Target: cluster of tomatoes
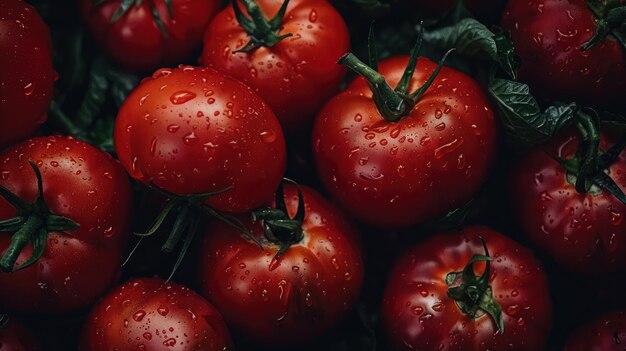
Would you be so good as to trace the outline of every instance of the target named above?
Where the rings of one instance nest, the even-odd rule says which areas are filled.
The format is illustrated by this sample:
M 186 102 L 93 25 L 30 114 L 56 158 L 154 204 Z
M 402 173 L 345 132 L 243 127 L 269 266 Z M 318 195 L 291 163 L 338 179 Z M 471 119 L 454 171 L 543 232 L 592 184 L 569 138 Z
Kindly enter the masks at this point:
M 70 38 L 71 55 L 61 49 L 69 37 L 45 1 L 0 0 L 0 333 L 0 350 L 376 350 L 622 350 L 626 344 L 626 311 L 623 299 L 626 253 L 626 105 L 626 3 L 622 0 L 562 0 L 422 1 L 243 0 L 221 5 L 219 0 L 84 0 L 68 2 L 61 11 L 74 12 L 87 33 Z M 95 58 L 84 59 L 83 36 L 93 41 Z M 416 24 L 414 13 L 427 20 Z M 374 28 L 385 38 L 377 41 Z

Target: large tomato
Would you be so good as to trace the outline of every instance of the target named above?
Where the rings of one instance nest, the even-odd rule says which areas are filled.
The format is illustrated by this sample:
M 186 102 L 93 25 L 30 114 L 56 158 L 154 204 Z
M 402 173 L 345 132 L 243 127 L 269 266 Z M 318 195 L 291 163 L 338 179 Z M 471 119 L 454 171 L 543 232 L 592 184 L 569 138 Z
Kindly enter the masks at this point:
M 597 19 L 585 0 L 509 0 L 503 16 L 502 26 L 511 32 L 516 52 L 521 56 L 522 62 L 519 79 L 528 83 L 534 93 L 544 97 L 579 101 L 596 106 L 605 106 L 623 104 L 623 93 L 626 89 L 626 52 L 619 42 L 610 35 L 589 50 L 581 50 L 582 46 L 592 37 L 597 25 Z
M 48 28 L 32 6 L 22 0 L 8 0 L 0 2 L 0 68 L 0 133 L 0 149 L 27 137 L 34 132 L 36 128 L 46 120 L 48 108 L 52 97 L 54 74 L 52 62 L 50 34 Z
M 7 316 L 0 315 L 0 351 L 34 351 L 43 350 L 39 342 L 29 330 L 19 322 L 12 318 L 7 320 L 3 320 Z
M 588 323 L 583 326 L 572 335 L 563 349 L 563 351 L 623 351 L 626 340 L 626 311 L 620 310 L 603 315 Z
M 336 63 L 340 57 L 350 51 L 350 39 L 346 25 L 337 11 L 326 0 L 291 0 L 288 5 L 282 21 L 276 24 L 277 28 L 270 36 L 292 34 L 273 45 L 263 44 L 259 47 L 248 52 L 234 52 L 242 49 L 252 38 L 237 20 L 232 5 L 217 15 L 209 27 L 204 37 L 204 47 L 200 61 L 202 65 L 209 66 L 241 80 L 253 88 L 268 104 L 276 114 L 287 131 L 295 131 L 308 126 L 311 119 L 325 101 L 329 99 L 337 90 L 346 69 Z M 257 0 L 258 5 L 263 13 L 270 17 L 276 16 L 283 0 Z
M 218 210 L 244 212 L 266 203 L 281 180 L 285 167 L 285 142 L 278 120 L 264 102 L 249 88 L 235 79 L 223 75 L 211 69 L 182 66 L 176 69 L 162 69 L 143 81 L 127 98 L 118 113 L 114 136 L 116 152 L 122 164 L 132 177 L 146 184 L 153 184 L 162 189 L 180 195 L 213 192 L 228 189 L 226 192 L 209 198 L 206 202 Z
M 337 91 L 342 78 L 345 72 L 345 68 L 337 64 L 337 60 L 350 50 L 348 30 L 340 14 L 326 0 L 293 0 L 288 3 L 285 14 L 281 21 L 276 23 L 276 29 L 267 35 L 271 36 L 292 34 L 273 45 L 266 43 L 248 52 L 239 52 L 252 38 L 255 33 L 248 33 L 238 21 L 231 5 L 217 15 L 205 34 L 203 51 L 200 60 L 201 64 L 211 67 L 240 79 L 254 89 L 268 104 L 277 115 L 286 131 L 295 131 L 307 127 L 323 103 Z M 257 0 L 258 6 L 263 14 L 273 18 L 278 12 L 284 0 Z M 245 0 L 244 4 L 254 0 Z
M 363 222 L 382 227 L 405 227 L 439 216 L 469 200 L 485 179 L 495 155 L 496 129 L 493 112 L 481 87 L 470 77 L 445 65 L 414 107 L 405 107 L 405 115 L 395 121 L 387 121 L 378 109 L 372 92 L 365 79 L 360 77 L 353 81 L 346 90 L 328 102 L 317 117 L 313 132 L 313 151 L 319 176 L 330 193 L 347 211 Z M 393 88 L 397 85 L 410 57 L 400 56 L 383 60 L 379 67 L 380 73 Z M 428 59 L 420 56 L 408 90 L 413 91 L 424 84 L 437 65 Z
M 94 6 L 94 0 L 80 0 L 80 9 L 83 20 L 98 43 L 109 56 L 124 67 L 130 70 L 142 72 L 150 71 L 160 67 L 178 64 L 187 60 L 200 47 L 203 33 L 213 17 L 218 12 L 220 0 L 171 0 L 171 14 L 164 0 L 146 0 L 134 1 L 126 11 L 121 13 L 120 17 L 113 20 L 115 13 L 119 11 L 122 0 L 106 0 Z
M 200 296 L 188 288 L 171 282 L 166 282 L 157 278 L 143 278 L 131 280 L 109 292 L 95 307 L 88 318 L 83 334 L 80 350 L 87 351 L 132 350 L 156 351 L 160 350 L 217 351 L 233 351 L 229 334 L 224 322 L 218 311 Z
M 132 197 L 128 178 L 122 167 L 106 153 L 86 143 L 66 137 L 42 137 L 29 140 L 5 150 L 0 156 L 0 185 L 24 200 L 28 206 L 19 210 L 4 198 L 0 198 L 0 219 L 21 218 L 21 224 L 8 231 L 6 226 L 1 227 L 4 232 L 0 233 L 0 254 L 4 257 L 0 261 L 3 270 L 16 269 L 39 252 L 41 256 L 37 262 L 23 269 L 8 273 L 0 271 L 0 306 L 8 310 L 26 312 L 65 312 L 86 306 L 100 296 L 118 278 L 129 230 Z M 29 164 L 31 160 L 41 174 L 43 197 L 38 196 L 38 181 L 34 170 Z M 67 224 L 62 218 L 66 218 L 78 224 L 79 228 Z
M 623 234 L 626 233 L 626 205 L 608 191 L 594 184 L 588 193 L 578 193 L 575 188 L 576 177 L 565 170 L 555 158 L 571 159 L 576 152 L 579 142 L 578 134 L 572 130 L 563 133 L 546 145 L 529 151 L 517 164 L 512 174 L 511 191 L 511 200 L 521 225 L 525 232 L 533 242 L 544 250 L 561 265 L 574 272 L 599 273 L 610 273 L 626 269 L 626 239 Z M 626 152 L 621 152 L 620 156 L 608 169 L 608 174 L 622 190 L 626 192 Z M 604 131 L 601 135 L 600 149 L 605 151 L 615 144 L 617 138 L 615 134 Z
M 202 293 L 222 312 L 228 324 L 251 341 L 278 347 L 302 345 L 322 335 L 338 323 L 352 306 L 359 294 L 363 279 L 362 255 L 358 239 L 354 231 L 337 210 L 312 189 L 303 187 L 302 191 L 304 215 L 303 221 L 291 221 L 300 236 L 283 254 L 277 255 L 283 243 L 269 240 L 260 222 L 253 224 L 249 219 L 245 222 L 253 235 L 263 244 L 263 250 L 253 241 L 244 237 L 235 229 L 220 222 L 214 222 L 208 230 L 200 250 L 199 278 Z M 284 199 L 290 217 L 297 217 L 299 197 L 294 186 L 286 186 Z M 270 220 L 265 220 L 266 225 L 272 225 Z
M 382 321 L 392 350 L 456 350 L 471 351 L 488 350 L 527 351 L 543 350 L 551 327 L 552 313 L 547 278 L 541 265 L 531 252 L 500 233 L 485 227 L 469 227 L 459 232 L 442 233 L 410 249 L 399 259 L 390 275 L 382 306 Z M 471 264 L 470 260 L 477 255 L 486 255 L 483 239 L 491 260 L 487 267 L 483 258 Z

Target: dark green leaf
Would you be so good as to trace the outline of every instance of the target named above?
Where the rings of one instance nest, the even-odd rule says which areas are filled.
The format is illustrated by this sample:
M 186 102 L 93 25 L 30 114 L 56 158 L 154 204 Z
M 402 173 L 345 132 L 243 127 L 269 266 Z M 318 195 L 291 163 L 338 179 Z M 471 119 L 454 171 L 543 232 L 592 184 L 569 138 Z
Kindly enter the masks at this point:
M 33 247 L 33 251 L 32 255 L 29 259 L 19 266 L 14 269 L 13 272 L 16 272 L 29 266 L 33 264 L 42 257 L 47 242 L 48 234 L 47 230 L 45 228 L 41 228 L 33 237 L 32 242 Z
M 108 86 L 107 73 L 108 68 L 106 62 L 102 59 L 97 59 L 92 65 L 89 76 L 89 84 L 85 95 L 77 113 L 77 117 L 75 121 L 78 127 L 84 130 L 92 126 L 93 122 L 98 118 L 106 99 Z
M 469 58 L 475 59 L 490 60 L 498 64 L 511 78 L 515 77 L 519 62 L 513 48 L 513 44 L 506 34 L 501 31 L 495 34 L 484 25 L 473 18 L 465 18 L 454 25 L 444 27 L 431 31 L 425 33 L 425 40 L 443 48 L 456 48 L 459 54 Z
M 110 95 L 112 96 L 115 107 L 119 109 L 130 93 L 136 88 L 140 81 L 139 77 L 110 67 L 107 72 L 107 77 L 109 81 L 110 87 Z
M 66 217 L 54 215 L 47 215 L 47 221 L 46 226 L 49 231 L 61 231 L 74 230 L 79 229 L 80 225 L 71 219 Z
M 118 8 L 114 14 L 111 19 L 111 22 L 116 22 L 119 18 L 125 14 L 132 5 L 135 0 L 122 0 L 119 7 Z
M 491 77 L 489 84 L 489 92 L 495 100 L 501 113 L 502 121 L 507 138 L 507 142 L 523 147 L 529 147 L 546 141 L 574 117 L 575 104 L 550 106 L 542 113 L 538 103 L 530 93 L 529 88 L 526 84 L 499 78 Z

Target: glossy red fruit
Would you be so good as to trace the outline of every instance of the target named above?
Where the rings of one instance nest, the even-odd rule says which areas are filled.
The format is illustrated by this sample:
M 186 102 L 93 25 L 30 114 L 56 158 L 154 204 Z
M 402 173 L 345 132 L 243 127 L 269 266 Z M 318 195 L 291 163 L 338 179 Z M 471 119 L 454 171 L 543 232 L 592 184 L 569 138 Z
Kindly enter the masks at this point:
M 521 81 L 528 83 L 533 93 L 539 96 L 556 99 L 570 100 L 603 107 L 622 104 L 623 93 L 626 89 L 626 52 L 619 42 L 610 35 L 597 45 L 586 51 L 580 49 L 592 37 L 597 25 L 597 19 L 584 0 L 509 0 L 502 19 L 502 27 L 510 31 L 516 51 L 523 61 L 519 75 Z
M 579 142 L 579 136 L 573 129 L 558 136 L 546 145 L 529 151 L 517 164 L 512 174 L 511 188 L 511 201 L 523 230 L 533 242 L 561 265 L 571 271 L 582 273 L 608 273 L 626 270 L 626 239 L 623 235 L 626 231 L 626 205 L 608 191 L 595 185 L 586 193 L 578 193 L 575 188 L 576 177 L 568 173 L 554 158 L 570 158 L 575 155 Z M 622 151 L 618 159 L 609 167 L 608 174 L 622 190 L 626 192 L 626 152 Z M 616 134 L 605 131 L 601 133 L 600 150 L 607 151 L 618 139 Z
M 385 291 L 382 309 L 382 321 L 391 350 L 443 350 L 474 351 L 485 350 L 530 351 L 543 350 L 551 328 L 552 312 L 547 277 L 541 265 L 531 252 L 507 237 L 487 227 L 468 227 L 461 231 L 442 233 L 412 248 L 396 262 Z M 457 302 L 450 295 L 447 279 L 450 272 L 462 272 L 474 255 L 484 255 L 483 239 L 491 259 L 490 270 L 485 276 L 490 287 L 485 295 L 478 294 L 478 302 L 492 294 L 492 301 L 500 306 L 503 330 L 499 330 L 497 320 L 479 308 L 474 316 L 462 312 Z M 485 272 L 486 263 L 477 261 L 469 271 L 482 277 Z M 453 277 L 451 287 L 459 286 L 458 276 Z M 471 291 L 468 284 L 467 294 Z
M 485 179 L 495 155 L 496 129 L 493 112 L 481 87 L 470 77 L 445 65 L 422 97 L 408 113 L 395 122 L 385 120 L 378 109 L 366 80 L 361 77 L 354 80 L 343 93 L 336 96 L 325 105 L 317 118 L 313 132 L 313 151 L 318 173 L 326 188 L 338 203 L 351 214 L 364 223 L 387 228 L 407 227 L 444 214 L 468 201 Z M 398 84 L 409 59 L 405 56 L 396 56 L 380 62 L 379 71 L 393 88 Z M 428 59 L 420 56 L 410 83 L 410 92 L 425 84 L 437 65 Z
M 246 225 L 263 246 L 263 250 L 254 242 L 244 237 L 234 228 L 216 220 L 209 228 L 200 249 L 199 279 L 202 293 L 222 312 L 228 324 L 252 343 L 260 343 L 267 346 L 287 348 L 305 344 L 323 335 L 340 322 L 356 301 L 363 281 L 362 253 L 356 233 L 337 210 L 312 189 L 302 187 L 305 215 L 301 226 L 303 238 L 287 249 L 279 258 L 274 258 L 282 245 L 270 241 L 264 236 L 262 224 L 245 220 Z M 285 201 L 290 217 L 295 216 L 298 206 L 298 196 L 294 185 L 285 186 Z
M 129 9 L 114 21 L 112 19 L 120 7 L 122 0 L 106 0 L 94 7 L 94 0 L 80 0 L 80 8 L 81 16 L 94 38 L 106 54 L 126 69 L 139 72 L 146 72 L 161 67 L 179 64 L 189 60 L 190 56 L 200 47 L 203 34 L 210 21 L 218 11 L 220 4 L 220 0 L 171 0 L 172 11 L 173 15 L 169 12 L 165 0 L 142 0 L 133 2 Z M 153 10 L 157 11 L 159 20 L 155 19 Z M 159 21 L 162 25 L 162 29 L 159 28 Z
M 129 232 L 132 204 L 131 190 L 128 178 L 122 167 L 108 154 L 86 143 L 67 137 L 42 137 L 32 139 L 4 151 L 0 156 L 0 184 L 29 203 L 36 201 L 38 189 L 36 176 L 28 161 L 32 161 L 41 173 L 43 188 L 43 200 L 52 214 L 69 218 L 80 225 L 79 229 L 57 232 L 53 231 L 43 238 L 45 246 L 42 257 L 35 263 L 21 270 L 10 273 L 0 272 L 0 307 L 11 311 L 45 313 L 58 313 L 72 311 L 90 304 L 109 288 L 119 276 L 125 245 Z M 0 221 L 17 216 L 16 208 L 0 197 Z M 33 256 L 35 246 L 28 241 L 12 267 L 16 268 Z M 0 255 L 6 255 L 15 232 L 0 233 Z
M 46 120 L 48 108 L 52 98 L 54 75 L 52 61 L 50 33 L 48 28 L 32 6 L 21 0 L 7 0 L 0 3 L 0 64 L 0 126 L 0 149 L 32 135 L 36 128 Z
M 176 69 L 162 69 L 143 81 L 128 97 L 118 112 L 114 136 L 116 152 L 122 164 L 132 177 L 145 184 L 152 184 L 169 192 L 181 195 L 212 192 L 228 189 L 225 193 L 211 197 L 206 201 L 210 206 L 223 211 L 244 212 L 264 204 L 272 197 L 273 191 L 280 182 L 285 168 L 285 142 L 278 120 L 264 102 L 249 88 L 242 83 L 208 68 L 182 66 Z
M 563 351 L 623 351 L 626 340 L 626 311 L 620 310 L 603 315 L 586 324 L 576 331 L 570 338 L 563 349 Z
M 199 295 L 186 287 L 156 278 L 141 278 L 131 280 L 112 290 L 93 309 L 86 323 L 81 342 L 80 350 L 87 351 L 127 350 L 174 351 L 182 350 L 193 351 L 233 351 L 229 334 L 222 318 L 217 310 Z
M 272 46 L 262 46 L 247 52 L 234 52 L 243 48 L 250 40 L 250 36 L 238 22 L 231 4 L 216 17 L 209 27 L 204 38 L 204 47 L 200 61 L 202 65 L 211 67 L 239 79 L 254 89 L 268 104 L 276 114 L 287 133 L 300 130 L 310 125 L 311 120 L 324 102 L 337 92 L 341 80 L 345 72 L 345 68 L 337 64 L 338 59 L 349 51 L 349 35 L 346 25 L 338 12 L 326 0 L 291 0 L 288 5 L 280 26 L 279 35 L 293 34 Z M 265 17 L 273 18 L 278 12 L 283 0 L 258 0 L 257 3 Z
M 23 325 L 13 318 L 10 318 L 5 325 L 0 326 L 0 351 L 34 351 L 43 350 L 37 338 Z

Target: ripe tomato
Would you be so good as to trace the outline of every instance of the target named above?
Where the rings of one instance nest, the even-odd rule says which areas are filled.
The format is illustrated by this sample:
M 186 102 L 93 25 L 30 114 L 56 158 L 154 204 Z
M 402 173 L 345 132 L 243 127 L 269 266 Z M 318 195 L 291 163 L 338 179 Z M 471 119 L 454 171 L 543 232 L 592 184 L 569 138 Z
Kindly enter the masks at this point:
M 251 39 L 252 33 L 248 33 L 238 21 L 231 5 L 217 15 L 205 34 L 203 51 L 200 60 L 201 64 L 218 70 L 241 80 L 255 90 L 268 104 L 277 115 L 287 133 L 309 126 L 311 119 L 319 109 L 337 90 L 346 69 L 337 64 L 337 60 L 350 50 L 348 30 L 340 14 L 326 0 L 293 0 L 288 3 L 284 17 L 270 36 L 293 34 L 276 43 L 264 44 L 248 52 L 234 52 L 242 49 Z M 275 16 L 284 0 L 258 0 L 257 3 L 264 15 Z M 241 1 L 245 4 L 250 1 Z
M 23 269 L 9 273 L 0 272 L 0 306 L 8 310 L 24 312 L 65 312 L 83 307 L 95 300 L 118 278 L 129 228 L 132 205 L 131 189 L 127 176 L 122 167 L 106 153 L 89 144 L 67 137 L 43 137 L 31 139 L 4 151 L 0 156 L 0 184 L 30 204 L 36 203 L 39 208 L 41 199 L 47 208 L 29 209 L 20 212 L 4 198 L 0 198 L 0 220 L 21 216 L 27 222 L 9 231 L 0 233 L 0 254 L 5 257 L 1 260 L 4 269 L 15 269 L 37 254 L 39 248 L 42 254 L 38 261 Z M 54 215 L 68 218 L 79 225 L 79 229 L 51 230 L 53 223 L 48 210 Z M 41 173 L 43 197 L 38 200 L 38 186 L 36 176 L 28 161 L 33 162 Z M 14 249 L 17 256 L 14 264 L 7 258 Z
M 39 342 L 26 327 L 12 318 L 7 321 L 2 320 L 3 316 L 0 314 L 0 351 L 32 351 L 43 350 Z
M 508 350 L 543 350 L 550 330 L 552 314 L 547 278 L 539 261 L 535 259 L 531 252 L 500 233 L 485 227 L 469 227 L 459 232 L 441 233 L 411 249 L 399 259 L 389 278 L 382 305 L 382 322 L 393 350 Z M 486 249 L 480 244 L 483 239 L 492 261 L 487 272 L 485 262 L 467 263 L 476 255 L 484 255 Z M 464 300 L 458 301 L 452 298 L 451 290 L 462 282 Z M 464 267 L 469 268 L 469 275 L 485 281 L 472 283 L 459 273 L 465 274 Z M 497 313 L 490 315 L 482 306 L 493 308 L 500 310 L 502 320 L 498 321 Z M 470 302 L 475 287 L 478 292 L 475 299 L 486 304 L 479 306 Z M 484 283 L 488 285 L 484 294 L 479 294 Z M 474 313 L 464 313 L 460 307 L 464 305 L 465 309 Z
M 469 200 L 485 179 L 495 154 L 496 128 L 492 110 L 480 86 L 466 74 L 444 66 L 417 104 L 396 122 L 387 121 L 381 114 L 365 79 L 360 77 L 353 81 L 345 91 L 336 96 L 325 105 L 317 118 L 313 132 L 313 151 L 319 176 L 330 193 L 347 211 L 365 223 L 381 227 L 405 227 L 439 216 Z M 383 60 L 378 70 L 392 87 L 398 84 L 409 59 L 403 55 Z M 420 56 L 410 83 L 411 92 L 424 84 L 437 65 L 428 59 Z
M 608 191 L 593 185 L 588 193 L 578 193 L 575 188 L 575 176 L 567 172 L 553 157 L 571 158 L 575 153 L 579 143 L 578 134 L 573 131 L 567 131 L 546 145 L 529 151 L 517 164 L 512 174 L 511 191 L 511 201 L 524 231 L 535 244 L 545 251 L 561 265 L 574 272 L 595 273 L 609 273 L 626 269 L 626 239 L 622 236 L 626 231 L 626 205 Z M 626 192 L 626 152 L 621 152 L 620 157 L 609 167 L 609 174 L 622 190 Z M 607 150 L 617 141 L 616 135 L 605 131 L 601 133 L 600 149 Z
M 266 345 L 286 347 L 300 345 L 322 335 L 336 325 L 351 308 L 359 294 L 363 279 L 362 253 L 355 232 L 334 207 L 310 188 L 302 187 L 304 220 L 296 225 L 302 237 L 276 259 L 282 243 L 269 241 L 260 223 L 245 222 L 250 231 L 263 245 L 262 251 L 257 244 L 241 235 L 236 229 L 217 221 L 208 229 L 200 250 L 199 279 L 202 293 L 222 312 L 229 326 L 251 340 Z M 294 186 L 285 186 L 286 207 L 291 217 L 297 213 L 299 197 Z
M 180 195 L 213 192 L 231 188 L 224 193 L 208 198 L 207 203 L 218 210 L 238 212 L 244 212 L 266 203 L 281 180 L 285 167 L 285 142 L 278 120 L 264 102 L 245 85 L 234 79 L 223 75 L 211 69 L 182 66 L 176 69 L 161 69 L 150 78 L 146 78 L 127 98 L 118 113 L 114 136 L 116 152 L 122 164 L 132 177 L 146 184 L 153 184 L 162 189 Z
M 520 79 L 529 84 L 533 93 L 548 98 L 580 101 L 595 106 L 605 106 L 623 104 L 622 97 L 626 87 L 626 52 L 615 38 L 609 36 L 597 45 L 586 51 L 580 49 L 592 36 L 597 26 L 597 19 L 589 8 L 585 0 L 509 0 L 502 19 L 502 26 L 510 31 L 516 51 L 521 57 L 522 61 Z
M 0 149 L 27 137 L 33 133 L 38 126 L 46 120 L 49 104 L 52 98 L 54 74 L 52 63 L 51 42 L 49 30 L 34 8 L 24 1 L 14 0 L 7 0 L 0 3 L 0 64 L 0 126 Z
M 622 310 L 603 315 L 588 323 L 583 326 L 572 335 L 564 347 L 563 351 L 623 351 L 626 340 L 626 312 Z
M 114 289 L 97 304 L 90 315 L 83 333 L 80 349 L 84 351 L 133 350 L 148 350 L 233 351 L 229 334 L 224 322 L 218 311 L 200 296 L 188 288 L 171 282 L 166 282 L 157 278 L 133 279 Z
M 203 34 L 210 21 L 219 10 L 220 0 L 171 0 L 172 12 L 169 11 L 165 0 L 142 0 L 133 2 L 129 9 L 113 22 L 114 16 L 120 7 L 122 0 L 106 0 L 94 6 L 94 0 L 80 0 L 80 6 L 81 16 L 97 43 L 115 61 L 127 69 L 134 71 L 144 72 L 153 70 L 159 67 L 178 64 L 188 59 L 200 46 Z M 153 11 L 159 14 L 157 18 Z

